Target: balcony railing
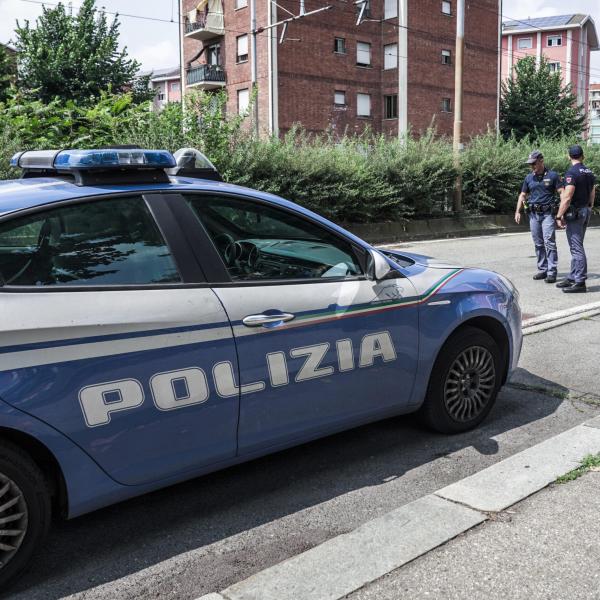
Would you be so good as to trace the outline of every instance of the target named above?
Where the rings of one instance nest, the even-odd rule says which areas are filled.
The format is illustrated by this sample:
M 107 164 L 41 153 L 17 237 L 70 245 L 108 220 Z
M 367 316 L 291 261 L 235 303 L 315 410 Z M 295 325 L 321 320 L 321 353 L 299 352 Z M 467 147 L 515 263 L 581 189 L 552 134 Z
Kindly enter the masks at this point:
M 186 37 L 202 41 L 224 35 L 224 16 L 222 11 L 214 11 L 210 12 L 200 12 L 196 11 L 193 18 L 187 17 L 185 23 L 185 33 Z
M 198 13 L 196 17 L 196 21 L 194 22 L 187 20 L 186 21 L 185 33 L 188 34 L 201 29 L 205 29 L 207 24 L 207 13 Z
M 198 86 L 207 89 L 225 86 L 225 71 L 221 65 L 202 65 L 198 67 L 189 69 L 187 73 L 187 86 Z

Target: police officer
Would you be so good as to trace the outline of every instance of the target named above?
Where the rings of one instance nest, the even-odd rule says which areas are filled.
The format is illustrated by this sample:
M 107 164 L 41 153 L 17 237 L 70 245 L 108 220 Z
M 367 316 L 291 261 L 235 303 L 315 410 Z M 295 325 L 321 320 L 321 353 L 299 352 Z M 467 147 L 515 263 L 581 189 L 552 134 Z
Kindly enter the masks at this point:
M 583 164 L 584 156 L 582 147 L 578 145 L 569 147 L 568 152 L 572 165 L 565 174 L 564 181 L 565 186 L 560 205 L 556 218 L 559 227 L 565 228 L 571 254 L 571 268 L 569 276 L 556 285 L 566 293 L 586 293 L 587 261 L 583 244 L 586 228 L 590 218 L 595 196 L 595 177 L 591 170 Z
M 526 162 L 531 168 L 531 172 L 526 176 L 519 196 L 515 214 L 515 220 L 518 225 L 521 220 L 521 210 L 527 202 L 528 207 L 530 228 L 536 252 L 538 272 L 533 276 L 534 281 L 544 279 L 546 283 L 556 283 L 558 256 L 555 235 L 555 213 L 557 201 L 556 193 L 563 188 L 559 174 L 545 167 L 542 153 L 537 150 L 531 153 Z

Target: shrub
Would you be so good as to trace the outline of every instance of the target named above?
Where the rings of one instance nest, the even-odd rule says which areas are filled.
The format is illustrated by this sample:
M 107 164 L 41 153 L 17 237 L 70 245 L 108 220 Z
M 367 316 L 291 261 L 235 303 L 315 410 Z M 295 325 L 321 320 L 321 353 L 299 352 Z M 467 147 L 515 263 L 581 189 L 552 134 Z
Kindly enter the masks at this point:
M 298 126 L 282 138 L 255 138 L 241 116 L 225 116 L 226 94 L 209 95 L 200 93 L 188 96 L 185 112 L 178 103 L 169 105 L 159 112 L 151 110 L 150 104 L 135 104 L 130 94 L 115 95 L 106 93 L 93 107 L 81 107 L 72 102 L 29 102 L 14 96 L 0 107 L 0 179 L 18 176 L 7 165 L 15 151 L 32 148 L 98 147 L 120 144 L 136 144 L 142 147 L 175 150 L 182 147 L 195 147 L 206 153 L 227 181 L 283 196 L 340 223 L 390 221 L 413 217 L 445 215 L 451 212 L 456 173 L 450 140 L 436 137 L 431 130 L 418 139 L 387 139 L 367 132 L 359 136 L 336 138 L 327 134 L 311 135 Z M 529 169 L 523 162 L 534 148 L 541 149 L 548 166 L 562 173 L 570 166 L 565 150 L 574 140 L 538 140 L 534 146 L 529 140 L 503 139 L 491 132 L 470 140 L 460 160 L 465 211 L 472 214 L 491 212 L 512 212 L 523 180 Z M 600 147 L 586 147 L 586 163 L 600 176 Z

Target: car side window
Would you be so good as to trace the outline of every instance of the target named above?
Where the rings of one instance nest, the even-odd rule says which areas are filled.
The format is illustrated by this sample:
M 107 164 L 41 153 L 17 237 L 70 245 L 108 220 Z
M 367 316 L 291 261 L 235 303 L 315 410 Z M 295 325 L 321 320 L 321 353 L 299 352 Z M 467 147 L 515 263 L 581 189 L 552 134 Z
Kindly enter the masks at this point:
M 106 199 L 61 207 L 10 220 L 0 223 L 0 284 L 15 286 L 89 286 L 175 283 L 181 280 L 174 261 L 142 197 L 136 196 L 114 199 Z
M 202 195 L 188 195 L 185 199 L 206 230 L 226 266 L 232 280 L 271 280 L 351 278 L 362 275 L 362 270 L 352 245 L 324 228 L 287 211 L 237 198 Z

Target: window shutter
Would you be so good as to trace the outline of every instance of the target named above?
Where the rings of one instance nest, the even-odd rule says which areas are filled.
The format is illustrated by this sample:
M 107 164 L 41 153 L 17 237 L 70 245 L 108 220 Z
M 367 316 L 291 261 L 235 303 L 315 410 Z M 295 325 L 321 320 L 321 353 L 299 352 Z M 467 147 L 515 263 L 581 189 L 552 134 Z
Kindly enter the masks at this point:
M 384 45 L 384 69 L 392 69 L 397 68 L 398 64 L 398 45 L 396 44 Z
M 359 93 L 357 96 L 357 116 L 371 116 L 371 100 L 369 94 L 363 94 Z
M 370 65 L 371 63 L 371 46 L 369 43 L 359 42 L 357 44 L 357 64 Z

